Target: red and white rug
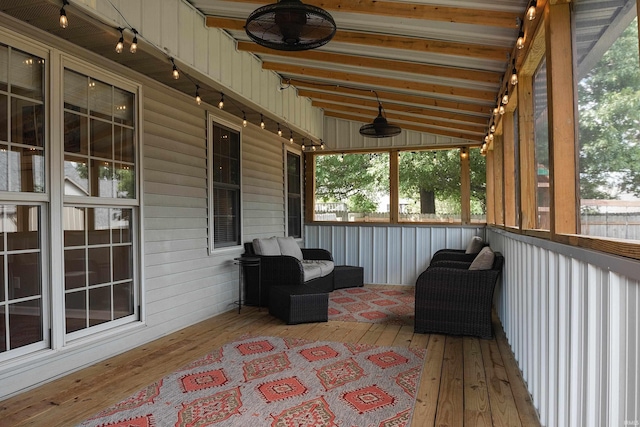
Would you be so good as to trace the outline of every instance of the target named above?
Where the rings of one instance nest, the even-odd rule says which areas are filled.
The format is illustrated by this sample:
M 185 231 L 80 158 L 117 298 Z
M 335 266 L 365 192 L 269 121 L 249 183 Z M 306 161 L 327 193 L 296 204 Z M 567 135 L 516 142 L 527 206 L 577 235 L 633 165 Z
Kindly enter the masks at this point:
M 410 286 L 382 285 L 366 285 L 363 287 L 340 289 L 333 291 L 329 297 L 329 320 L 410 325 L 414 325 L 415 307 L 414 287 Z
M 184 427 L 214 426 L 255 427 L 352 427 L 409 426 L 425 357 L 426 349 L 390 347 L 329 342 L 316 342 L 300 339 L 261 336 L 248 338 L 229 343 L 200 359 L 152 384 L 119 403 L 103 411 L 78 426 L 157 427 L 169 426 Z

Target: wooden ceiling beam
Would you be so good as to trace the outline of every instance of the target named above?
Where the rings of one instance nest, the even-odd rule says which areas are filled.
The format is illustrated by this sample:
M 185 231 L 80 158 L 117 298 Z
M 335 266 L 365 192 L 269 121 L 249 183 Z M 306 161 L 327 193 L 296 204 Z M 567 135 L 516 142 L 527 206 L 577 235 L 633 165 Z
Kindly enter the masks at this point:
M 401 89 L 416 92 L 434 93 L 473 99 L 489 102 L 493 102 L 496 92 L 455 87 L 405 80 L 376 76 L 315 68 L 299 66 L 291 64 L 268 62 L 263 62 L 262 67 L 263 69 L 275 71 L 281 74 L 292 75 L 348 82 L 348 83 L 369 85 L 377 87 L 385 87 Z
M 484 132 L 484 125 L 471 125 L 432 119 L 425 117 L 419 117 L 396 113 L 385 108 L 384 113 L 385 117 L 390 120 L 399 120 L 412 123 L 419 125 L 434 126 L 461 131 L 466 131 L 480 134 Z M 325 112 L 331 111 L 334 112 L 343 112 L 360 116 L 369 117 L 372 121 L 377 115 L 378 111 L 366 110 L 356 107 L 318 101 L 313 101 L 312 105 L 325 110 Z
M 498 27 L 507 28 L 516 28 L 516 19 L 519 15 L 515 13 L 499 11 L 452 7 L 414 3 L 406 3 L 394 1 L 366 0 L 305 0 L 305 4 L 310 4 L 331 11 L 366 14 L 382 16 L 391 16 L 412 19 L 417 19 Z M 233 0 L 239 3 L 251 3 L 264 6 L 265 1 L 257 0 Z
M 251 42 L 241 41 L 237 43 L 238 50 L 250 52 L 256 54 L 264 54 L 281 56 L 285 58 L 292 58 L 326 62 L 353 66 L 405 72 L 417 74 L 487 83 L 500 84 L 503 73 L 467 69 L 433 65 L 405 61 L 359 56 L 315 50 L 303 51 L 277 51 Z
M 421 95 L 415 95 L 393 92 L 382 90 L 376 90 L 378 97 L 382 100 L 393 101 L 446 109 L 462 111 L 471 113 L 484 114 L 487 121 L 494 110 L 492 106 L 447 100 Z M 312 98 L 318 91 L 325 92 L 350 95 L 363 98 L 370 97 L 375 98 L 372 91 L 368 91 L 336 85 L 322 84 L 301 79 L 297 79 L 289 81 L 282 81 L 283 86 L 289 83 L 298 88 L 298 95 Z
M 365 45 L 385 48 L 400 49 L 447 55 L 454 55 L 466 57 L 472 57 L 505 62 L 509 52 L 508 48 L 436 40 L 381 34 L 368 33 L 338 29 L 332 40 L 338 42 Z M 240 19 L 211 16 L 206 16 L 206 26 L 231 30 L 244 31 L 245 21 Z
M 384 102 L 383 105 L 386 111 L 393 111 L 412 114 L 416 114 L 424 116 L 480 125 L 486 127 L 487 125 L 487 118 L 478 116 L 463 114 L 441 110 L 419 107 L 412 105 L 402 104 L 395 102 Z M 322 92 L 313 92 L 305 90 L 300 90 L 298 95 L 309 97 L 313 101 L 328 102 L 336 104 L 344 104 L 377 111 L 378 103 L 375 99 L 367 99 Z
M 475 134 L 469 134 L 465 132 L 458 132 L 429 127 L 407 124 L 401 124 L 400 127 L 404 130 L 411 130 L 455 138 L 467 140 L 472 144 L 477 144 L 480 137 Z M 368 123 L 372 121 L 373 117 L 369 120 L 364 120 L 360 117 L 349 114 L 337 112 L 326 112 L 324 116 L 337 118 L 362 123 Z

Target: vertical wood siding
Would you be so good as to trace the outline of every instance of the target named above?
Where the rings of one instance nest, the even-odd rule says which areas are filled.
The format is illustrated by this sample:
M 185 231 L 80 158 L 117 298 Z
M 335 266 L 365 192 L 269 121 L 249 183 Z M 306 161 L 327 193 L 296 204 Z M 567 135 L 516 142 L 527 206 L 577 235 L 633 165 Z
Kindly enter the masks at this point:
M 588 427 L 638 425 L 640 421 L 640 383 L 639 379 L 640 355 L 640 314 L 640 262 L 495 230 L 488 230 L 487 235 L 492 247 L 505 253 L 505 267 L 502 282 L 496 292 L 496 307 L 504 329 L 540 416 L 542 425 L 550 427 L 583 426 Z
M 289 124 L 322 139 L 323 123 L 323 111 L 311 105 L 310 99 L 298 96 L 294 91 L 280 91 L 276 90 L 280 85 L 280 77 L 274 72 L 262 70 L 261 60 L 247 52 L 237 51 L 235 42 L 227 33 L 219 28 L 206 28 L 204 16 L 185 0 L 110 0 L 127 18 L 126 24 L 122 18 L 107 1 L 77 0 L 73 4 L 84 8 L 100 19 L 114 26 L 127 27 L 134 26 L 146 40 L 163 49 L 174 58 L 179 65 L 184 64 L 207 75 L 215 82 L 223 86 L 228 94 L 232 92 L 244 98 L 249 103 L 283 118 L 280 122 Z
M 442 248 L 464 249 L 472 237 L 477 235 L 484 238 L 484 227 L 462 226 L 444 226 L 400 225 L 396 226 L 335 224 L 337 225 L 305 225 L 305 248 L 323 248 L 331 251 L 336 265 L 355 265 L 364 267 L 364 282 L 371 284 L 395 284 L 414 285 L 419 274 L 426 269 L 434 252 Z

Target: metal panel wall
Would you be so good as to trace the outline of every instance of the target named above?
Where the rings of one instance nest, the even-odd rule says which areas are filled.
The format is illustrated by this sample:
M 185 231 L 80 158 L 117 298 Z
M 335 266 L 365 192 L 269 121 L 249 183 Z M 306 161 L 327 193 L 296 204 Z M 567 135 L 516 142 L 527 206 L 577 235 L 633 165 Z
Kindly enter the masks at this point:
M 640 365 L 640 313 L 640 262 L 497 230 L 489 229 L 487 235 L 492 247 L 506 254 L 503 280 L 496 292 L 496 307 L 506 334 L 543 425 L 548 427 L 585 426 L 590 427 L 636 425 L 640 424 L 640 382 L 638 372 Z
M 225 31 L 215 28 L 206 28 L 205 19 L 191 4 L 184 0 L 112 0 L 113 4 L 126 16 L 127 24 L 108 2 L 97 2 L 93 0 L 76 0 L 73 5 L 80 6 L 110 25 L 129 28 L 129 24 L 137 29 L 144 38 L 156 46 L 160 47 L 173 57 L 179 65 L 184 64 L 210 77 L 212 81 L 226 88 L 225 92 L 230 96 L 232 92 L 237 96 L 243 97 L 248 104 L 268 111 L 281 118 L 280 122 L 296 127 L 319 138 L 323 138 L 323 111 L 312 106 L 310 99 L 297 96 L 294 91 L 277 91 L 280 84 L 280 76 L 274 72 L 262 70 L 262 64 L 256 57 L 246 52 L 237 51 L 235 42 Z M 247 68 L 255 71 L 250 73 Z
M 364 282 L 371 284 L 397 284 L 414 285 L 419 274 L 426 269 L 434 252 L 442 248 L 464 249 L 472 237 L 477 235 L 484 238 L 484 226 L 444 226 L 406 225 L 377 225 L 336 224 L 332 225 L 305 225 L 305 248 L 323 248 L 331 251 L 336 265 L 356 265 L 364 267 Z

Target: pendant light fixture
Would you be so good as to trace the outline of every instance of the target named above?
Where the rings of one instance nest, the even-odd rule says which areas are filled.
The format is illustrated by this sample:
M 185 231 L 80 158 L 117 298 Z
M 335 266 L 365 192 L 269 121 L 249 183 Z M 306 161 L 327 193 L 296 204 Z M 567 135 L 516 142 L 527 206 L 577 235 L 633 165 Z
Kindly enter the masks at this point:
M 292 51 L 299 51 L 313 49 L 324 45 L 332 39 L 336 31 L 336 25 L 331 15 L 320 7 L 304 4 L 299 0 L 281 0 L 276 3 L 270 4 L 259 8 L 250 14 L 246 21 L 245 30 L 250 39 L 258 44 L 275 50 Z
M 379 113 L 372 123 L 366 124 L 360 128 L 359 133 L 365 137 L 374 138 L 383 138 L 396 136 L 401 133 L 401 127 L 389 123 L 383 114 L 383 108 L 376 92 L 374 92 L 378 101 L 378 109 Z

